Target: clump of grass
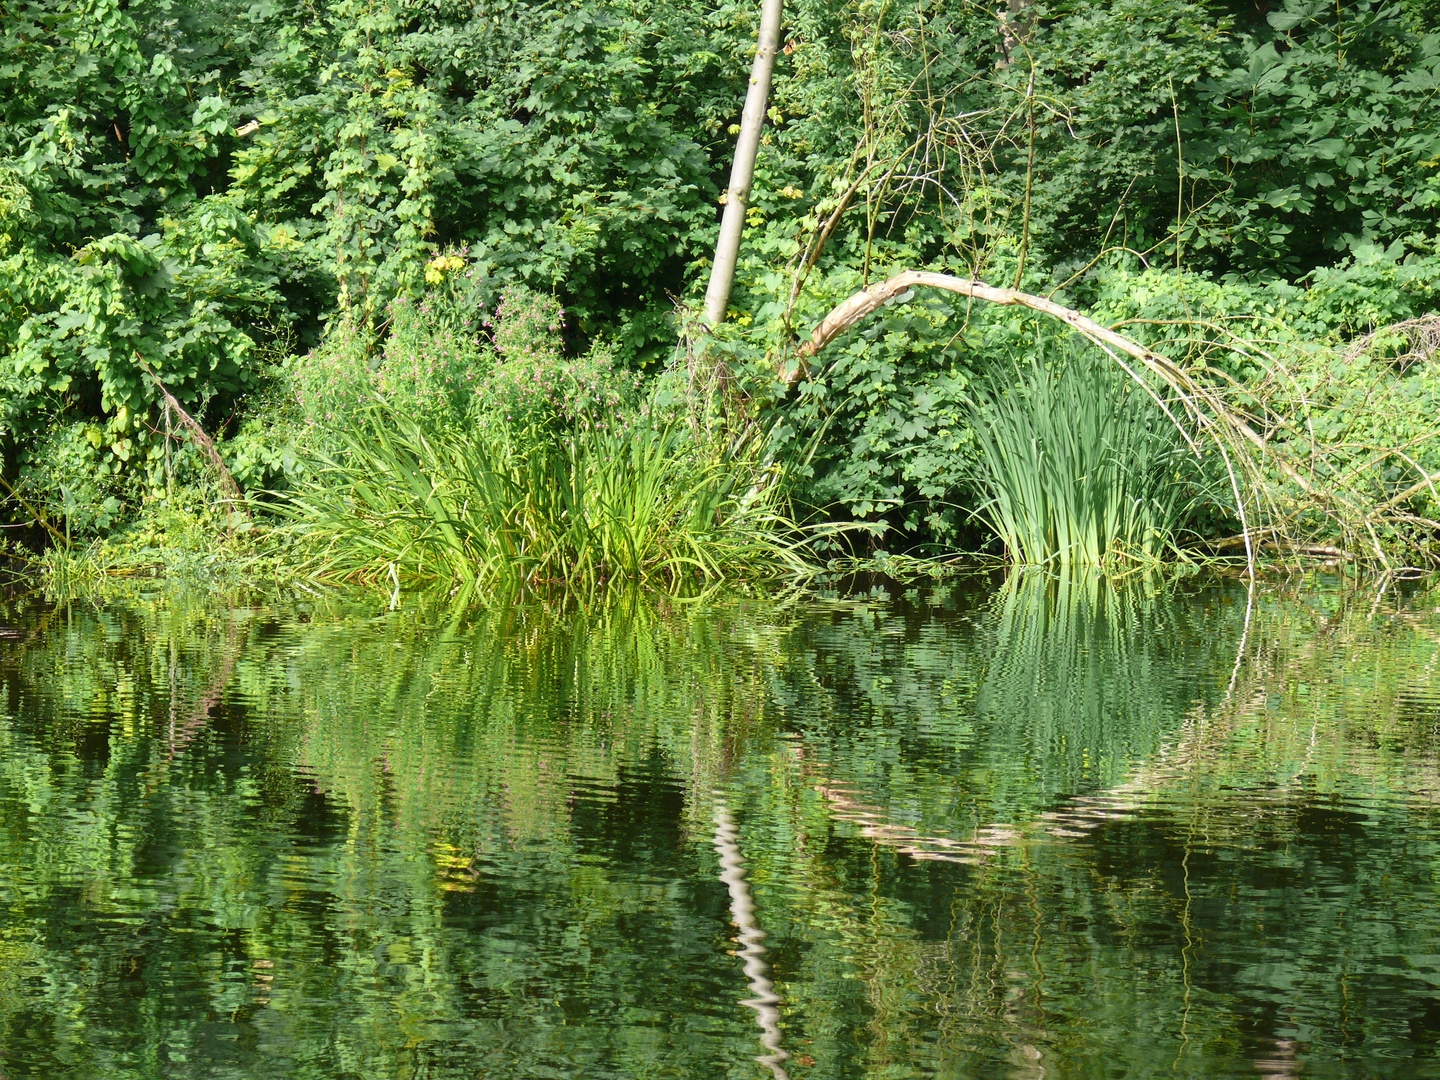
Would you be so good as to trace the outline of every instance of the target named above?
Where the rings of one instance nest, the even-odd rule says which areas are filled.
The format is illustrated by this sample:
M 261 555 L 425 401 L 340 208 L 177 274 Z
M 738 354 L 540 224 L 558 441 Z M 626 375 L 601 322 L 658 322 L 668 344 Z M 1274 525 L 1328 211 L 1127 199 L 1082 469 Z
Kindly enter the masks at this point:
M 1183 555 L 1178 544 L 1196 502 L 1192 468 L 1182 436 L 1153 395 L 1093 349 L 1071 347 L 1021 362 L 1015 384 L 979 386 L 971 400 L 971 419 L 980 455 L 973 479 L 984 500 L 974 513 L 1002 540 L 1008 560 L 1024 565 L 1113 567 Z
M 762 439 L 751 433 L 720 447 L 703 446 L 683 425 L 650 423 L 639 413 L 631 422 L 583 425 L 562 436 L 541 437 L 498 416 L 467 425 L 442 425 L 377 401 L 363 423 L 341 434 L 341 449 L 322 460 L 314 483 L 281 503 L 316 577 L 359 581 L 444 583 L 468 598 L 525 586 L 590 591 L 616 580 L 669 590 L 687 581 L 723 582 L 803 570 L 808 566 L 797 528 L 784 514 L 777 469 L 766 461 Z
M 298 406 L 309 421 L 304 474 L 290 492 L 273 496 L 307 571 L 314 578 L 380 583 L 397 590 L 411 584 L 442 584 L 463 600 L 526 588 L 590 593 L 614 581 L 673 591 L 693 583 L 735 582 L 810 569 L 805 534 L 786 516 L 781 473 L 760 430 L 746 419 L 707 427 L 666 396 L 666 378 L 642 398 L 635 375 L 617 368 L 610 347 L 599 341 L 579 357 L 566 355 L 562 338 L 564 311 L 553 298 L 516 285 L 503 291 L 493 311 L 468 322 L 439 296 L 392 307 L 390 331 L 373 371 L 342 333 L 294 376 Z M 351 358 L 343 397 L 331 408 L 335 380 L 325 378 L 333 357 Z

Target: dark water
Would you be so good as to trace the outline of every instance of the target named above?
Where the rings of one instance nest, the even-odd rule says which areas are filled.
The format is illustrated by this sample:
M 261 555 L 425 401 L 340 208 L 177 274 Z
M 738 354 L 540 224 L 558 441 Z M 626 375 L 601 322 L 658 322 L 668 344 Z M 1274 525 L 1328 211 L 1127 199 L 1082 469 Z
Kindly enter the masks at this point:
M 1212 585 L 1165 592 L 1034 582 L 942 585 L 849 600 L 659 607 L 630 602 L 568 618 L 515 609 L 452 625 L 422 608 L 218 605 L 163 594 L 105 606 L 14 603 L 0 610 L 0 1069 L 4 1078 L 943 1077 L 1440 1077 L 1440 593 Z

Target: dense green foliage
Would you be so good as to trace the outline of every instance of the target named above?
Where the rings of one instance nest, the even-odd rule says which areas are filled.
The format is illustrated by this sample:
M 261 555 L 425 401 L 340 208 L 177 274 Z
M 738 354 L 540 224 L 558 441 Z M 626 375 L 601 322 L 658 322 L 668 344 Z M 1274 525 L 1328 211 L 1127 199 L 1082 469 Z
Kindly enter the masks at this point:
M 213 472 L 163 402 L 162 385 L 219 441 L 237 479 L 251 492 L 306 484 L 333 445 L 293 437 L 324 397 L 371 385 L 406 402 L 440 365 L 457 385 L 530 386 L 494 324 L 504 290 L 521 284 L 553 298 L 566 315 L 562 343 L 530 359 L 540 372 L 577 364 L 653 378 L 679 334 L 673 298 L 693 297 L 704 274 L 758 13 L 749 2 L 601 3 L 236 2 L 3 0 L 0 4 L 0 470 L 8 523 L 31 526 L 32 541 L 103 534 Z M 777 395 L 773 365 L 836 301 L 893 270 L 931 266 L 1052 295 L 1213 370 L 1292 424 L 1266 422 L 1356 503 L 1383 503 L 1435 472 L 1432 347 L 1397 365 L 1390 337 L 1334 366 L 1320 357 L 1373 330 L 1432 311 L 1440 284 L 1440 23 L 1418 2 L 1075 0 L 1002 12 L 963 0 L 792 0 L 752 194 L 732 316 L 700 350 L 725 365 L 722 412 L 769 427 L 801 514 L 888 524 L 894 544 L 973 545 L 979 447 L 967 406 L 972 382 L 1003 376 L 1038 340 L 1034 319 L 917 296 L 904 298 L 831 347 L 797 395 Z M 1318 534 L 1353 533 L 1355 514 L 1299 505 L 1287 471 L 1254 498 Z M 1233 530 L 1235 514 L 1189 492 L 1205 529 Z M 1427 489 L 1404 500 L 1406 512 L 1428 521 L 1436 504 Z M 576 404 L 602 422 L 615 403 Z M 1399 536 L 1402 547 L 1426 541 L 1426 525 Z M 349 366 L 328 374 L 315 356 Z
M 5 477 L 83 528 L 104 528 L 146 492 L 164 488 L 167 450 L 150 370 L 216 433 L 249 412 L 285 350 L 318 343 L 324 320 L 337 312 L 369 337 L 390 301 L 413 295 L 467 252 L 465 275 L 485 284 L 460 298 L 472 308 L 514 279 L 561 290 L 583 333 L 611 332 L 629 360 L 647 357 L 686 262 L 704 249 L 713 188 L 707 147 L 739 77 L 726 60 L 737 48 L 734 10 L 707 13 L 698 5 L 585 5 L 570 11 L 513 2 L 455 7 L 320 5 L 58 4 L 7 4 L 0 22 L 0 333 Z M 680 101 L 704 103 L 677 119 Z

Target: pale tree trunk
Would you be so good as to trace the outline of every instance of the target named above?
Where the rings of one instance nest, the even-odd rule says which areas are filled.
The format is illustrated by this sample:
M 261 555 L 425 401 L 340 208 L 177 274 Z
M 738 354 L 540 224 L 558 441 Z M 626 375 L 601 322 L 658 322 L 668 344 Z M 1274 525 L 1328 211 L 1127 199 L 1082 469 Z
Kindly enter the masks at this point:
M 1022 47 L 1029 37 L 1033 21 L 1033 13 L 1028 10 L 1033 7 L 1034 0 L 1005 0 L 1004 4 L 997 9 L 996 13 L 1001 29 L 1001 37 L 1002 67 L 1009 63 L 1015 50 Z
M 778 48 L 782 17 L 783 0 L 763 0 L 757 49 L 744 105 L 729 185 L 705 302 L 705 320 L 711 326 L 717 325 L 724 319 L 732 286 L 761 133 L 765 117 L 772 74 Z

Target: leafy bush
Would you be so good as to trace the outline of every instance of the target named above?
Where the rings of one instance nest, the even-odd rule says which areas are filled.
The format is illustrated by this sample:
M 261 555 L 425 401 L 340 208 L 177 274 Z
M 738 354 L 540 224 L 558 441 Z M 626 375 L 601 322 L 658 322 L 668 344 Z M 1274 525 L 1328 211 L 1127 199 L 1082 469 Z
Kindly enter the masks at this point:
M 831 347 L 821 366 L 799 387 L 794 399 L 781 403 L 780 445 L 796 478 L 796 499 L 820 515 L 846 517 L 885 525 L 918 540 L 953 546 L 966 525 L 962 502 L 968 481 L 968 462 L 974 451 L 964 404 L 968 387 L 983 369 L 984 327 L 967 326 L 966 313 L 941 297 L 915 295 L 877 313 L 867 325 Z
M 414 301 L 399 297 L 387 307 L 386 334 L 377 345 L 359 320 L 339 320 L 319 349 L 289 362 L 287 377 L 308 438 L 324 443 L 330 434 L 365 421 L 377 397 L 394 411 L 423 417 L 434 427 L 502 422 L 518 430 L 563 435 L 582 423 L 605 423 L 632 404 L 638 377 L 617 368 L 609 344 L 597 338 L 580 357 L 567 356 L 564 345 L 565 311 L 553 297 L 517 284 L 503 290 L 493 312 L 468 307 L 469 297 L 456 298 L 440 288 L 429 288 Z
M 530 433 L 531 438 L 566 435 L 584 424 L 606 426 L 617 422 L 623 410 L 631 404 L 638 384 L 637 376 L 616 370 L 612 347 L 597 337 L 583 356 L 573 358 L 565 356 L 562 336 L 566 314 L 555 299 L 522 286 L 512 286 L 502 293 L 490 326 L 495 362 L 475 386 L 474 412 L 479 423 L 499 422 Z
M 94 424 L 73 423 L 56 425 L 35 449 L 35 457 L 47 466 L 42 470 L 27 470 L 17 486 L 17 493 L 50 519 L 53 526 L 62 531 L 68 540 L 81 540 L 95 537 L 117 526 L 128 517 L 134 486 L 122 472 L 109 467 L 103 431 Z
M 473 312 L 473 318 L 459 326 L 451 308 L 427 292 L 413 302 L 399 296 L 387 308 L 390 325 L 371 379 L 372 388 L 396 408 L 440 421 L 463 419 L 470 410 L 481 373 L 491 365 L 480 335 L 481 310 Z
M 319 347 L 306 354 L 293 357 L 287 365 L 286 375 L 299 416 L 309 430 L 318 431 L 345 428 L 355 414 L 367 407 L 375 391 L 370 364 L 370 346 L 367 334 L 353 322 L 346 320 L 333 327 Z

